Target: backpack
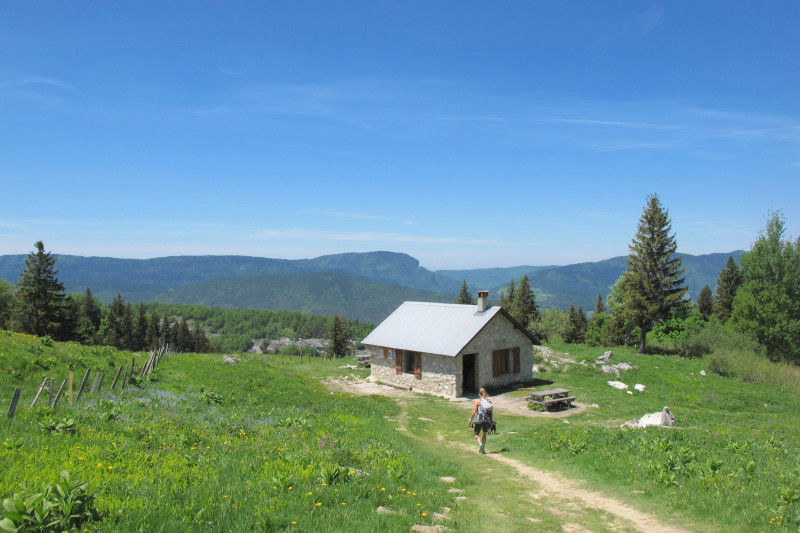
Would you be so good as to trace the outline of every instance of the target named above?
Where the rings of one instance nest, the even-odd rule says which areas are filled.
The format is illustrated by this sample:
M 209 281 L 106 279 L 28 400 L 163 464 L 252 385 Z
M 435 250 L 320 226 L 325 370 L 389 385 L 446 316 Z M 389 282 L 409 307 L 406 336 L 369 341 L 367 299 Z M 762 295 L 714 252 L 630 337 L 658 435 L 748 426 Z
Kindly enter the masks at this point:
M 473 423 L 480 424 L 487 422 L 492 422 L 493 406 L 490 400 L 481 398 L 477 413 Z

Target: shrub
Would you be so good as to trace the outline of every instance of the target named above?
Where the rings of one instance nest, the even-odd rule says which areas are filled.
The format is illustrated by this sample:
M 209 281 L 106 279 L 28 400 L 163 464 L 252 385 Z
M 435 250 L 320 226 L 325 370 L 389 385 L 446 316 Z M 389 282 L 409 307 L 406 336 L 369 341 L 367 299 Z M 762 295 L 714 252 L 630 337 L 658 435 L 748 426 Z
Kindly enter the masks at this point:
M 96 495 L 87 491 L 87 483 L 71 482 L 68 471 L 61 471 L 60 481 L 53 485 L 46 485 L 42 491 L 28 496 L 16 493 L 10 498 L 3 499 L 3 508 L 6 514 L 0 522 L 0 528 L 10 532 L 29 531 L 42 532 L 51 530 L 64 531 L 79 528 L 87 522 L 99 518 L 99 514 L 94 505 Z

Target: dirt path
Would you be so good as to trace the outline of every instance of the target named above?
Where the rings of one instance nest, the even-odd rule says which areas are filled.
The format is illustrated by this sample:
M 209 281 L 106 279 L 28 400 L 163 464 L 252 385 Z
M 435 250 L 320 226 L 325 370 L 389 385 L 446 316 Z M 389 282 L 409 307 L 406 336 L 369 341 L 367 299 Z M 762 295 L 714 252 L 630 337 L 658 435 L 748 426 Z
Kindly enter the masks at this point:
M 564 478 L 554 473 L 535 468 L 499 453 L 488 453 L 486 457 L 512 468 L 520 477 L 533 482 L 540 488 L 539 492 L 523 495 L 532 501 L 547 498 L 576 502 L 582 507 L 600 510 L 624 521 L 634 529 L 646 533 L 689 533 L 689 530 L 663 523 L 655 516 L 638 510 L 619 500 L 596 491 L 581 488 L 573 481 Z M 398 431 L 406 431 L 408 399 L 419 397 L 411 392 L 360 380 L 338 380 L 325 382 L 330 387 L 358 394 L 380 394 L 396 398 L 401 409 L 401 414 L 396 422 Z M 491 397 L 497 409 L 519 415 L 537 417 L 565 417 L 586 408 L 580 405 L 578 410 L 560 413 L 543 413 L 530 410 L 520 401 L 512 402 L 509 396 L 500 395 Z M 474 446 L 463 442 L 449 441 L 440 435 L 439 440 L 450 446 L 466 453 L 475 453 Z M 473 400 L 469 399 L 451 400 L 467 409 L 472 409 Z M 563 524 L 566 531 L 568 524 Z

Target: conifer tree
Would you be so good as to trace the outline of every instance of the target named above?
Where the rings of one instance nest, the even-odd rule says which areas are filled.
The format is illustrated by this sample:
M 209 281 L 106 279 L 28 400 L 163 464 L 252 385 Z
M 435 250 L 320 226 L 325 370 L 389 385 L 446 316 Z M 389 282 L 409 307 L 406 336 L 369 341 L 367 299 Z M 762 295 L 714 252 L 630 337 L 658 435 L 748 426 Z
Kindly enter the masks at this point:
M 153 311 L 150 315 L 145 336 L 145 348 L 150 350 L 154 349 L 158 346 L 160 339 L 160 318 L 157 312 Z
M 598 293 L 598 294 L 594 311 L 592 316 L 595 317 L 594 316 L 605 313 L 606 311 L 603 297 L 601 293 Z
M 509 283 L 506 293 L 502 291 L 501 292 L 498 305 L 506 309 L 506 310 L 510 310 L 516 297 L 516 284 L 514 279 L 512 278 Z
M 740 269 L 737 265 L 732 256 L 729 256 L 725 266 L 719 275 L 717 283 L 716 294 L 714 305 L 714 314 L 722 324 L 727 322 L 731 315 L 733 303 L 736 293 L 742 282 L 742 274 Z
M 587 318 L 586 314 L 581 305 L 578 306 L 577 312 L 579 327 L 579 342 L 584 344 L 585 339 L 589 326 L 589 322 Z
M 459 304 L 474 305 L 476 302 L 469 290 L 466 280 L 464 280 L 460 289 L 455 303 Z
M 640 218 L 636 234 L 629 246 L 628 267 L 625 273 L 627 288 L 624 297 L 625 305 L 632 315 L 635 324 L 640 330 L 638 353 L 646 353 L 646 335 L 658 320 L 669 318 L 673 312 L 685 307 L 684 296 L 687 290 L 681 256 L 676 255 L 677 243 L 674 233 L 671 236 L 671 221 L 667 210 L 662 207 L 658 194 L 647 197 L 647 203 Z
M 568 319 L 564 333 L 564 342 L 571 344 L 581 342 L 579 341 L 580 331 L 580 321 L 573 302 L 571 303 L 567 314 Z
M 510 306 L 509 313 L 525 327 L 529 327 L 531 323 L 538 321 L 540 317 L 540 313 L 535 300 L 535 296 L 529 283 L 529 279 L 527 275 L 523 275 L 519 282 L 513 299 Z
M 708 321 L 712 314 L 714 306 L 713 295 L 709 286 L 706 284 L 700 292 L 695 303 L 695 306 L 700 313 L 704 321 Z
M 331 358 L 337 358 L 346 356 L 350 354 L 350 344 L 349 340 L 350 336 L 349 326 L 346 320 L 341 316 L 337 314 L 331 320 L 329 324 L 327 335 L 329 341 L 325 349 L 327 356 Z
M 39 241 L 35 243 L 36 251 L 28 254 L 25 270 L 20 273 L 19 277 L 14 318 L 15 329 L 21 332 L 41 336 L 49 335 L 58 336 L 62 329 L 62 323 L 64 319 L 64 309 L 65 287 L 57 278 L 58 271 L 54 267 L 56 260 L 50 252 L 45 252 L 43 242 Z

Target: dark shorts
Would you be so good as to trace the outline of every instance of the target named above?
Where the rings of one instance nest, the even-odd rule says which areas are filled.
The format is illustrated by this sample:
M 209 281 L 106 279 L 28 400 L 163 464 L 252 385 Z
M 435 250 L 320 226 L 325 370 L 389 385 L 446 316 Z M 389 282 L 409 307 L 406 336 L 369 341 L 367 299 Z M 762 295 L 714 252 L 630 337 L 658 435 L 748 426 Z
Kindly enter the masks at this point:
M 485 432 L 489 432 L 488 431 L 491 425 L 491 422 L 486 421 L 488 422 L 479 423 L 475 423 L 473 426 L 475 435 L 479 435 L 481 431 Z

